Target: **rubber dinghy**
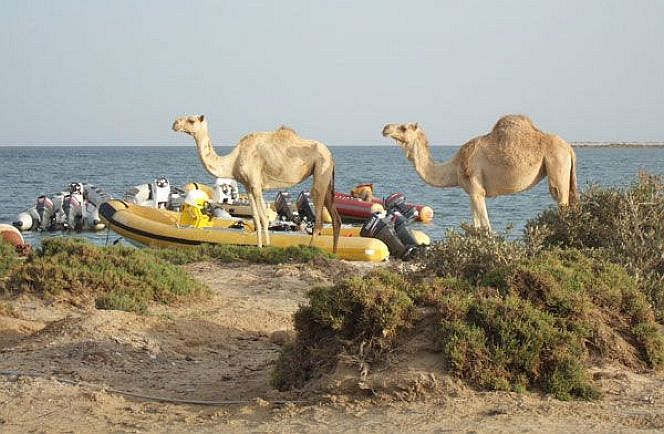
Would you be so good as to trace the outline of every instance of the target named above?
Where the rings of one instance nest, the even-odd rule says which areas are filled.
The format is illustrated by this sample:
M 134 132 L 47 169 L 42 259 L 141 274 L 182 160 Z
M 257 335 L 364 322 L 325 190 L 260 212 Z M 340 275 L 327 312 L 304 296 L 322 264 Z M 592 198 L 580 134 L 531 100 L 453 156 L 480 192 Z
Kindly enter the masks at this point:
M 181 247 L 194 246 L 206 243 L 215 244 L 242 245 L 252 246 L 256 244 L 256 235 L 252 222 L 245 222 L 239 225 L 236 219 L 211 218 L 207 227 L 199 227 L 195 224 L 183 224 L 183 213 L 162 209 L 145 207 L 116 200 L 110 200 L 100 206 L 100 216 L 110 229 L 122 236 L 140 244 L 152 247 Z M 337 251 L 337 257 L 348 260 L 380 262 L 387 259 L 390 253 L 386 244 L 377 239 L 358 236 L 360 228 L 342 228 Z M 312 239 L 310 234 L 299 232 L 280 232 L 272 231 L 270 235 L 271 245 L 277 247 L 285 247 L 301 245 L 306 246 L 311 245 L 332 253 L 333 240 L 331 228 L 325 227 L 322 234 Z M 429 243 L 427 235 L 420 232 L 418 236 L 424 245 Z

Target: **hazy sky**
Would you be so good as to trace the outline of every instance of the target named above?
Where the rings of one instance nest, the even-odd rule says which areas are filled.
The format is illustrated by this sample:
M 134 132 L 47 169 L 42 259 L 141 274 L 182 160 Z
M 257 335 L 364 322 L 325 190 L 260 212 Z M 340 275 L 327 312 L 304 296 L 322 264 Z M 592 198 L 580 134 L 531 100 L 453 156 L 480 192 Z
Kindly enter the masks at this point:
M 571 140 L 664 140 L 664 0 L 564 1 L 294 1 L 286 0 L 264 1 L 27 1 L 0 0 L 0 144 L 89 144 L 186 145 L 192 140 L 169 130 L 175 116 L 203 113 L 208 117 L 213 144 L 233 145 L 247 132 L 269 130 L 286 123 L 302 135 L 330 144 L 390 144 L 379 134 L 385 122 L 420 121 L 433 144 L 458 144 L 489 130 L 502 113 L 526 113 L 542 128 Z

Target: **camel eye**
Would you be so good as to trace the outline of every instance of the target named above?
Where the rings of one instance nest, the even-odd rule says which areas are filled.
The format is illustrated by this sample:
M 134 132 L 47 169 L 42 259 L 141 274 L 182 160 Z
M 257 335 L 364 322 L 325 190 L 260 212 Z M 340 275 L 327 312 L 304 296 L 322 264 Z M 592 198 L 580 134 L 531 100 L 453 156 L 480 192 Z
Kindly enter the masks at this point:
M 189 118 L 188 123 L 193 124 L 194 124 L 194 120 L 190 119 Z
M 403 125 L 402 124 L 399 128 L 399 129 L 401 132 L 405 132 L 406 131 L 406 127 Z

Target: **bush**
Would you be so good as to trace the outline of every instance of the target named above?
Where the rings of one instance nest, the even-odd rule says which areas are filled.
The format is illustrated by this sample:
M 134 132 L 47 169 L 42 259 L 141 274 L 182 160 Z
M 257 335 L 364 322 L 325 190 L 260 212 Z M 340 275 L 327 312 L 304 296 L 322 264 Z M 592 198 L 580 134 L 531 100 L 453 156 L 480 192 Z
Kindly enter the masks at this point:
M 529 252 L 526 246 L 518 241 L 509 241 L 505 238 L 491 233 L 485 229 L 462 225 L 462 233 L 452 229 L 447 231 L 444 240 L 435 243 L 427 252 L 422 260 L 424 274 L 431 274 L 442 277 L 451 277 L 464 279 L 476 284 L 487 272 L 497 267 L 509 264 L 526 256 Z
M 141 312 L 145 312 L 150 301 L 170 303 L 184 297 L 203 295 L 207 288 L 186 274 L 184 270 L 172 265 L 156 256 L 153 251 L 116 246 L 112 247 L 98 247 L 82 240 L 67 238 L 52 238 L 43 240 L 41 249 L 29 258 L 19 267 L 15 267 L 10 274 L 5 290 L 11 293 L 26 292 L 36 293 L 48 298 L 57 296 L 75 298 L 94 297 L 96 306 L 101 309 L 114 309 Z
M 580 249 L 592 256 L 604 258 L 623 266 L 638 280 L 641 289 L 655 307 L 659 320 L 664 319 L 664 181 L 662 177 L 642 173 L 637 181 L 627 188 L 602 188 L 594 186 L 582 193 L 579 206 L 561 211 L 550 209 L 527 223 L 526 230 L 530 233 L 536 232 L 542 234 L 542 246 L 548 248 L 555 247 Z
M 583 366 L 591 360 L 618 360 L 629 366 L 661 368 L 664 364 L 664 339 L 655 322 L 653 311 L 633 280 L 621 266 L 602 260 L 588 257 L 578 250 L 531 251 L 512 242 L 469 232 L 469 244 L 482 252 L 473 256 L 472 249 L 463 245 L 462 234 L 450 241 L 456 248 L 448 248 L 443 241 L 434 254 L 451 254 L 450 258 L 426 257 L 424 269 L 414 274 L 404 275 L 387 270 L 375 271 L 364 277 L 352 277 L 329 288 L 317 288 L 309 292 L 310 305 L 301 307 L 295 316 L 297 340 L 283 351 L 274 373 L 273 383 L 281 389 L 301 386 L 310 379 L 331 372 L 339 360 L 376 364 L 385 363 L 384 352 L 394 350 L 402 339 L 408 339 L 407 330 L 420 327 L 433 327 L 422 332 L 436 337 L 428 350 L 439 352 L 450 372 L 480 387 L 495 390 L 515 390 L 540 389 L 561 399 L 579 398 L 590 399 L 599 396 Z M 417 306 L 436 306 L 436 321 L 419 321 Z M 480 268 L 475 264 L 479 257 L 488 258 L 492 265 Z M 438 268 L 430 264 L 458 264 L 461 271 L 446 267 Z
M 295 343 L 283 351 L 273 376 L 273 385 L 280 389 L 301 386 L 315 374 L 334 365 L 339 355 L 343 353 L 361 354 L 364 359 L 371 362 L 378 360 L 381 354 L 393 346 L 401 330 L 411 327 L 415 316 L 413 303 L 403 290 L 406 284 L 399 274 L 385 270 L 376 270 L 363 277 L 352 277 L 332 287 L 320 287 L 312 289 L 309 293 L 309 306 L 302 306 L 294 317 L 295 328 L 299 335 Z
M 18 255 L 15 249 L 11 244 L 7 243 L 0 237 L 0 279 L 6 276 L 7 273 L 17 264 L 18 260 Z
M 585 353 L 582 336 L 570 332 L 561 327 L 554 315 L 535 306 L 530 302 L 512 294 L 505 297 L 476 292 L 472 294 L 451 294 L 440 301 L 442 314 L 439 333 L 444 361 L 451 371 L 475 384 L 494 390 L 506 390 L 523 391 L 533 385 L 562 399 L 568 399 L 573 396 L 586 399 L 596 397 L 597 393 L 587 378 L 581 362 Z
M 181 249 L 170 248 L 153 250 L 155 255 L 173 264 L 181 265 L 198 261 L 216 259 L 228 262 L 243 260 L 256 263 L 276 264 L 290 262 L 308 262 L 318 258 L 331 258 L 335 256 L 316 247 L 298 246 L 291 246 L 286 248 L 268 247 L 259 248 L 254 246 L 242 246 L 205 244 L 199 246 Z

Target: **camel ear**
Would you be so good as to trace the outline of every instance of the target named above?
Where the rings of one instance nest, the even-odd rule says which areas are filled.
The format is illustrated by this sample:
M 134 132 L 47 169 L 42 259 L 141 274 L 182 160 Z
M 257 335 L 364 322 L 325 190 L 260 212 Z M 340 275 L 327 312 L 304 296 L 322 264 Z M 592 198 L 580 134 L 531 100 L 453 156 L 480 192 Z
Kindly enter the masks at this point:
M 202 115 L 199 115 L 198 119 L 201 123 L 202 122 L 205 120 L 205 116 L 201 114 Z
M 419 124 L 416 122 L 414 125 L 414 129 L 417 130 L 419 128 Z

